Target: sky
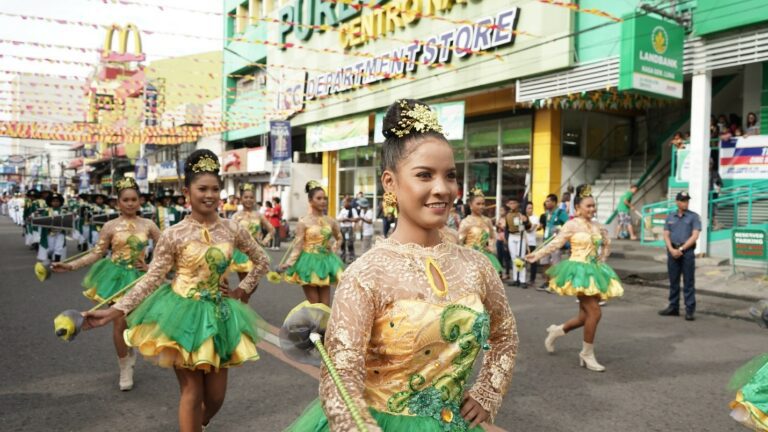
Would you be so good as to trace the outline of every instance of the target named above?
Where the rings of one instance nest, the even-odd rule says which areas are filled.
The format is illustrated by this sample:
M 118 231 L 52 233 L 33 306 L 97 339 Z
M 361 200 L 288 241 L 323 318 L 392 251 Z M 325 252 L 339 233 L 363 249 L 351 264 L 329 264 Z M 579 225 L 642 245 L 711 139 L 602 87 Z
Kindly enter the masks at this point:
M 14 77 L 5 71 L 78 76 L 84 78 L 93 70 L 92 66 L 57 64 L 14 58 L 10 56 L 56 59 L 79 62 L 95 63 L 99 53 L 91 51 L 84 52 L 52 47 L 47 48 L 9 42 L 31 42 L 62 45 L 80 48 L 102 49 L 104 42 L 106 29 L 42 21 L 3 14 L 22 15 L 28 17 L 40 17 L 71 21 L 78 21 L 108 26 L 114 23 L 121 25 L 133 23 L 141 30 L 193 35 L 197 38 L 160 34 L 141 34 L 143 50 L 147 55 L 147 63 L 159 59 L 221 49 L 223 31 L 222 2 L 217 0 L 0 0 L 0 56 L 0 111 L 0 120 L 8 119 L 9 114 L 1 110 L 8 110 L 9 82 Z M 0 137 L 0 155 L 7 154 L 8 141 Z M 208 12 L 200 13 L 178 10 L 173 7 Z M 119 38 L 115 36 L 113 46 L 117 46 Z

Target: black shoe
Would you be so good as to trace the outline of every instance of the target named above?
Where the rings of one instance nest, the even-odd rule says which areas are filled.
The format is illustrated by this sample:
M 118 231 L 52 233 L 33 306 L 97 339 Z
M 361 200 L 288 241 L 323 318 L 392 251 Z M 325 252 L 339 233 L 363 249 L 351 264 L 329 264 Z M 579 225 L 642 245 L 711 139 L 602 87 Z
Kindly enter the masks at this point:
M 688 321 L 693 321 L 695 320 L 694 313 L 692 312 L 686 312 L 685 316 L 685 320 Z
M 524 289 L 528 289 L 529 288 L 529 284 L 527 283 L 521 283 L 520 286 L 520 288 Z
M 678 309 L 674 309 L 671 307 L 667 307 L 667 308 L 657 313 L 661 316 L 679 316 L 679 311 Z
M 512 286 L 514 287 L 518 287 L 520 286 L 520 282 L 516 280 L 517 281 L 513 281 Z

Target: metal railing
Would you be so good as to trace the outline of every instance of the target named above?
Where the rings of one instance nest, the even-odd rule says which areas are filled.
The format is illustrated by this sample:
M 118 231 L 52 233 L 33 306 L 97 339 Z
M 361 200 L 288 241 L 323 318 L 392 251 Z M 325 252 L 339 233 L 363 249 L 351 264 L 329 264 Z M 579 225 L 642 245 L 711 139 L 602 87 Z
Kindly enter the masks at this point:
M 572 179 L 577 176 L 582 169 L 584 170 L 584 183 L 590 184 L 593 183 L 594 179 L 590 180 L 588 174 L 588 170 L 590 159 L 595 157 L 600 151 L 600 155 L 599 159 L 594 160 L 593 163 L 598 163 L 600 166 L 598 171 L 601 172 L 604 167 L 608 165 L 612 160 L 605 160 L 605 146 L 617 131 L 621 129 L 631 128 L 630 124 L 615 126 L 608 132 L 597 146 L 588 154 L 573 172 L 570 177 L 561 184 L 559 188 L 560 192 L 564 191 L 567 186 L 569 186 Z
M 728 229 L 735 227 L 753 224 L 754 220 L 754 204 L 759 201 L 768 201 L 768 179 L 743 186 L 737 186 L 721 189 L 719 198 L 714 198 L 715 191 L 710 191 L 709 198 L 709 214 L 714 215 L 730 206 L 733 208 L 733 222 L 731 226 L 718 227 L 712 226 L 715 220 L 714 216 L 709 218 L 710 224 L 709 228 L 710 232 L 723 228 Z M 652 244 L 657 242 L 653 235 L 653 226 L 663 226 L 668 214 L 677 211 L 675 200 L 666 200 L 641 207 L 641 232 L 640 239 L 642 244 Z M 739 217 L 739 207 L 746 204 L 746 217 L 742 221 Z

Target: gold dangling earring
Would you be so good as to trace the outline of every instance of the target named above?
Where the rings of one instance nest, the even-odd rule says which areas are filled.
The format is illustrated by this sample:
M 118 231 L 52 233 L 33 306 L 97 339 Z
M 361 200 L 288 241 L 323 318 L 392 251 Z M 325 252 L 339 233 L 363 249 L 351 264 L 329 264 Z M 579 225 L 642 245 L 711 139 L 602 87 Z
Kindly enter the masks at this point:
M 395 193 L 393 192 L 385 192 L 383 195 L 383 201 L 384 207 L 396 208 L 397 206 L 397 197 Z

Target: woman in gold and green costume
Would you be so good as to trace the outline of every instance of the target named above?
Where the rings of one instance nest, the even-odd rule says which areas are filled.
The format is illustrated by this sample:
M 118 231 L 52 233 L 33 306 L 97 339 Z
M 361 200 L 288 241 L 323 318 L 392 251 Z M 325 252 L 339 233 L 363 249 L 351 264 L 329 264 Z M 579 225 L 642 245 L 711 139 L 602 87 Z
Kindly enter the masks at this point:
M 317 181 L 309 181 L 304 189 L 308 195 L 310 213 L 299 220 L 296 230 L 296 237 L 286 261 L 279 268 L 285 271 L 285 280 L 290 283 L 301 285 L 308 303 L 322 303 L 330 307 L 330 286 L 339 281 L 344 269 L 343 263 L 336 253 L 338 247 L 341 241 L 341 231 L 336 220 L 325 215 L 327 209 L 328 199 L 323 187 Z
M 544 246 L 525 257 L 527 261 L 533 263 L 561 248 L 569 241 L 571 245 L 571 255 L 569 259 L 561 262 L 546 272 L 550 277 L 549 290 L 561 295 L 576 296 L 579 301 L 579 314 L 561 325 L 552 325 L 547 329 L 548 335 L 545 341 L 545 347 L 548 352 L 553 353 L 555 340 L 573 330 L 584 327 L 583 348 L 579 355 L 580 365 L 592 371 L 603 372 L 606 368 L 597 362 L 594 352 L 594 340 L 601 313 L 600 301 L 622 296 L 623 289 L 618 276 L 605 262 L 609 254 L 610 239 L 605 228 L 593 220 L 596 212 L 596 205 L 589 185 L 582 185 L 577 188 L 574 203 L 577 217 L 567 222 L 556 236 Z
M 160 235 L 159 229 L 151 220 L 140 217 L 139 192 L 136 182 L 131 177 L 117 181 L 119 217 L 106 223 L 101 230 L 97 244 L 89 253 L 76 260 L 66 263 L 53 263 L 52 270 L 56 272 L 73 271 L 93 264 L 83 280 L 84 296 L 98 303 L 108 298 L 144 274 L 147 269 L 145 262 L 145 250 L 150 240 L 157 242 Z M 115 320 L 113 324 L 113 341 L 118 357 L 120 370 L 119 387 L 123 392 L 133 388 L 133 369 L 136 359 L 124 341 L 123 334 L 126 328 L 126 321 L 122 317 Z M 104 256 L 111 251 L 111 255 L 108 259 Z
M 243 184 L 240 189 L 241 202 L 243 210 L 236 212 L 231 219 L 248 230 L 257 243 L 263 246 L 268 245 L 275 234 L 275 229 L 264 216 L 254 209 L 256 203 L 255 199 L 254 186 L 251 184 Z M 248 257 L 241 251 L 235 250 L 233 258 L 229 270 L 237 273 L 241 281 L 245 278 L 252 268 L 252 264 Z M 266 235 L 262 232 L 266 229 Z
M 503 268 L 495 255 L 495 231 L 493 224 L 489 218 L 483 215 L 485 208 L 485 196 L 481 190 L 475 188 L 469 201 L 471 214 L 461 221 L 459 228 L 459 243 L 465 246 L 478 251 L 488 258 L 495 270 L 500 274 Z
M 515 321 L 508 304 L 501 281 L 492 265 L 482 253 L 447 241 L 441 233 L 458 190 L 453 152 L 430 108 L 419 101 L 401 100 L 390 106 L 384 121 L 387 140 L 383 147 L 383 173 L 381 179 L 389 201 L 397 203 L 400 217 L 394 233 L 387 239 L 379 240 L 371 250 L 348 267 L 337 290 L 325 339 L 329 354 L 352 399 L 361 409 L 368 431 L 409 432 L 478 431 L 497 414 L 512 377 L 518 342 Z M 321 374 L 320 396 L 288 430 L 294 431 L 350 431 L 358 429 L 325 367 Z M 475 360 L 484 350 L 483 363 L 474 385 L 469 382 Z
M 183 432 L 200 432 L 223 405 L 227 384 L 227 368 L 258 359 L 256 345 L 260 331 L 259 318 L 250 307 L 240 301 L 246 293 L 250 293 L 268 269 L 268 261 L 263 251 L 247 230 L 233 221 L 219 218 L 217 208 L 221 187 L 220 166 L 216 155 L 207 150 L 197 150 L 188 157 L 185 164 L 185 195 L 190 197 L 192 214 L 162 233 L 147 273 L 126 295 L 111 308 L 85 313 L 84 329 L 100 326 L 127 315 L 128 329 L 124 334 L 125 341 L 148 359 L 163 367 L 174 368 L 181 392 L 179 407 L 179 430 Z M 222 286 L 235 249 L 243 251 L 253 263 L 253 268 L 236 289 L 228 292 Z M 170 270 L 176 270 L 173 280 L 168 284 L 165 279 Z

